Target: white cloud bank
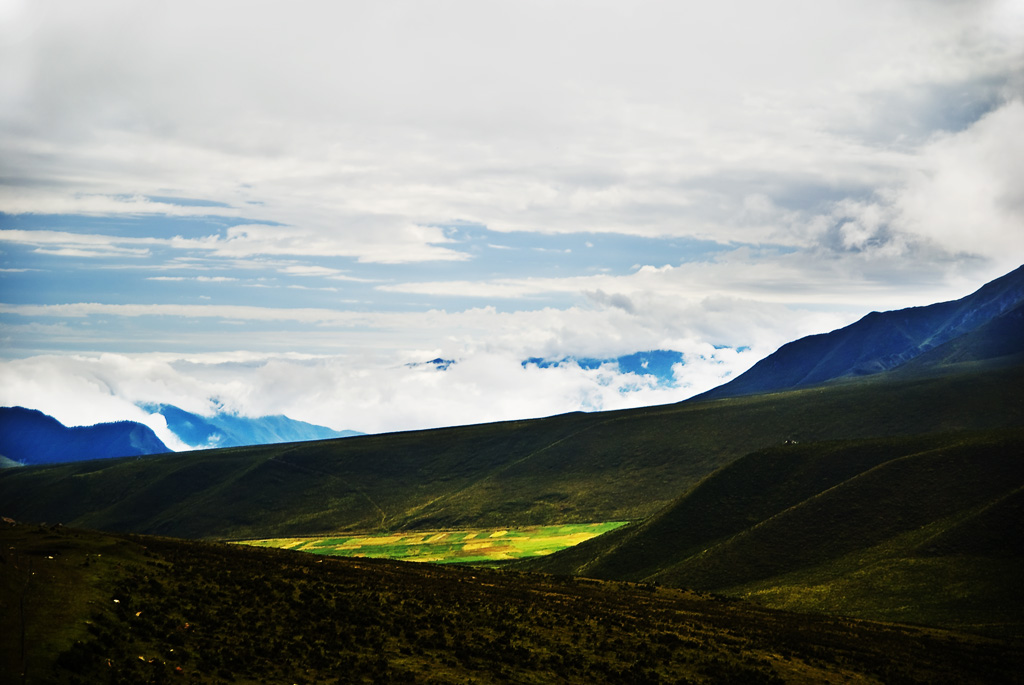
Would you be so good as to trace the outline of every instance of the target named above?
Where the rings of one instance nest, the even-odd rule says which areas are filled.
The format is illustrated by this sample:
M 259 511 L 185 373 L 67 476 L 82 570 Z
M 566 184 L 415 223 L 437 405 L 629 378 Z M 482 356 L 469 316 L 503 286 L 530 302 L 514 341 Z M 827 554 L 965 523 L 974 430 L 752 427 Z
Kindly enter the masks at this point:
M 335 428 L 379 432 L 540 416 L 578 410 L 614 409 L 680 401 L 738 374 L 788 340 L 792 330 L 805 334 L 846 324 L 850 315 L 788 309 L 784 306 L 725 298 L 692 302 L 635 297 L 627 308 L 594 292 L 591 306 L 504 313 L 488 308 L 446 313 L 360 315 L 351 332 L 337 327 L 339 321 L 329 321 L 319 334 L 302 333 L 303 346 L 314 336 L 321 342 L 336 341 L 340 353 L 315 355 L 232 352 L 230 339 L 224 351 L 200 354 L 42 355 L 0 362 L 0 405 L 22 405 L 40 409 L 73 426 L 126 418 L 150 424 L 163 439 L 168 435 L 160 417 L 148 417 L 135 405 L 166 402 L 203 415 L 221 409 L 252 417 L 276 413 Z M 569 356 L 604 359 L 656 348 L 682 352 L 684 364 L 676 366 L 672 380 L 624 373 L 613 364 L 589 370 L 570 363 L 543 369 L 523 361 L 536 357 L 557 360 Z M 47 311 L 65 316 L 140 316 L 162 311 L 128 307 L 118 310 L 99 305 L 82 305 Z M 210 310 L 224 316 L 267 316 L 266 309 L 226 310 L 211 306 Z M 445 371 L 421 363 L 438 357 L 457 361 Z M 280 310 L 276 316 L 304 316 L 303 312 Z M 331 312 L 311 312 L 313 322 Z
M 322 358 L 303 360 L 272 358 L 246 363 L 197 363 L 140 356 L 106 355 L 92 358 L 77 356 L 40 356 L 5 363 L 0 369 L 0 406 L 24 405 L 39 409 L 70 425 L 90 425 L 98 422 L 128 419 L 148 424 L 167 445 L 178 450 L 185 446 L 169 432 L 162 417 L 140 410 L 138 403 L 168 403 L 206 416 L 220 410 L 251 416 L 283 413 L 290 417 L 339 429 L 352 428 L 366 432 L 384 432 L 546 416 L 577 410 L 594 411 L 676 402 L 718 384 L 725 374 L 742 371 L 753 362 L 754 353 L 715 349 L 708 345 L 694 345 L 676 371 L 679 384 L 665 387 L 654 377 L 621 372 L 613 365 L 588 370 L 571 363 L 542 369 L 505 354 L 481 352 L 440 371 L 430 365 L 367 366 L 354 359 Z

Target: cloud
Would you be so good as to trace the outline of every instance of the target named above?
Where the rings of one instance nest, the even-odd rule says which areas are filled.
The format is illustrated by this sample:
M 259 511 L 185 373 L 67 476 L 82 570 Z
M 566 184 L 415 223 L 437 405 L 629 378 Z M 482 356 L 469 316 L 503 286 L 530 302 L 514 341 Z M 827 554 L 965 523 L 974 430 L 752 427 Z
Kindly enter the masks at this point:
M 319 277 L 337 277 L 342 274 L 339 270 L 316 265 L 290 265 L 279 270 L 283 273 L 300 276 Z
M 981 118 L 965 130 L 937 137 L 923 149 L 921 163 L 904 186 L 896 190 L 890 201 L 895 215 L 893 223 L 898 229 L 932 241 L 952 252 L 979 254 L 1009 266 L 1015 266 L 1024 250 L 1024 186 L 1018 182 L 1024 175 L 1024 101 L 1014 100 Z
M 687 235 L 742 242 L 786 239 L 784 227 L 738 220 L 750 195 L 780 196 L 801 183 L 834 192 L 864 192 L 914 164 L 917 145 L 937 130 L 958 130 L 1020 86 L 1020 17 L 1010 3 L 840 3 L 685 7 L 656 1 L 641 8 L 570 3 L 542 9 L 526 3 L 504 8 L 459 2 L 430 10 L 415 3 L 360 9 L 320 2 L 286 8 L 219 3 L 215 9 L 186 2 L 150 7 L 106 1 L 47 14 L 29 3 L 6 29 L 4 72 L 11 83 L 2 120 L 9 166 L 20 175 L 0 196 L 5 211 L 237 213 L 254 200 L 266 218 L 290 229 L 244 228 L 210 246 L 224 254 L 345 254 L 380 263 L 466 259 L 426 226 L 456 218 L 481 223 L 496 231 L 616 232 L 634 235 Z M 148 199 L 167 197 L 170 187 L 177 196 L 209 198 L 231 207 L 191 207 Z M 971 104 L 946 120 L 926 115 L 946 110 L 965 91 Z M 254 36 L 278 35 L 275 48 Z
M 635 313 L 635 308 L 633 303 L 630 298 L 622 294 L 614 294 L 610 295 L 601 290 L 597 290 L 590 292 L 585 292 L 586 296 L 593 301 L 601 305 L 616 307 L 630 314 Z
M 93 328 L 86 325 L 94 319 L 109 322 L 93 331 L 95 335 L 107 336 L 111 318 L 130 322 L 139 317 L 160 317 L 188 321 L 211 319 L 246 322 L 256 325 L 302 324 L 302 346 L 295 346 L 295 334 L 286 328 L 280 330 L 281 342 L 301 351 L 317 341 L 329 345 L 335 352 L 377 348 L 393 354 L 445 345 L 445 351 L 430 355 L 462 358 L 487 349 L 511 350 L 519 357 L 573 355 L 593 357 L 614 357 L 645 349 L 672 349 L 678 339 L 708 340 L 717 344 L 760 347 L 780 344 L 795 335 L 819 331 L 834 323 L 847 323 L 854 313 L 817 312 L 756 300 L 722 297 L 678 297 L 670 292 L 636 291 L 632 296 L 632 311 L 616 306 L 617 299 L 593 301 L 598 305 L 502 312 L 489 305 L 457 311 L 432 310 L 421 312 L 366 312 L 311 308 L 285 308 L 208 304 L 127 304 L 73 303 L 48 305 L 0 304 L 0 313 L 10 316 L 81 321 L 74 333 L 86 337 Z M 194 325 L 184 326 L 176 323 L 159 333 L 170 347 L 191 342 Z M 198 335 L 212 338 L 203 349 L 231 350 L 216 345 L 217 336 L 201 329 Z M 222 340 L 223 344 L 237 346 L 237 340 Z M 263 335 L 267 342 L 274 342 L 273 336 Z M 339 339 L 339 330 L 349 332 Z
M 58 306 L 4 305 L 5 316 L 40 316 L 60 322 L 39 333 L 52 341 L 119 335 L 116 321 L 148 316 L 171 317 L 161 340 L 168 347 L 199 349 L 192 340 L 195 321 L 207 316 L 250 325 L 268 324 L 279 333 L 253 338 L 278 349 L 325 349 L 320 355 L 237 351 L 240 335 L 199 334 L 208 353 L 114 354 L 28 357 L 0 362 L 0 402 L 33 406 L 73 424 L 120 418 L 147 419 L 129 406 L 162 401 L 204 414 L 218 407 L 252 416 L 277 413 L 329 426 L 375 432 L 539 416 L 570 411 L 611 409 L 679 401 L 737 374 L 796 335 L 827 330 L 848 322 L 845 316 L 730 298 L 688 300 L 647 292 L 631 297 L 632 308 L 622 308 L 621 296 L 597 297 L 584 306 L 503 312 L 489 306 L 453 312 L 360 313 L 209 305 L 163 306 L 80 304 Z M 584 369 L 574 365 L 546 369 L 524 368 L 522 362 L 532 357 L 561 359 L 570 356 L 606 359 L 654 349 L 679 350 L 685 361 L 671 385 L 612 368 Z M 440 357 L 457 361 L 445 371 L 410 364 Z M 301 330 L 302 347 L 295 346 L 296 335 L 283 326 L 290 321 L 313 326 Z M 22 334 L 8 326 L 10 336 Z
M 830 204 L 826 213 L 798 216 L 793 222 L 805 239 L 803 250 L 837 259 L 898 278 L 907 277 L 896 264 L 900 262 L 915 270 L 930 267 L 961 287 L 972 272 L 987 280 L 1018 267 L 1024 250 L 1024 233 L 1019 228 L 1024 220 L 1024 192 L 1016 181 L 1024 171 L 1024 105 L 1021 99 L 1007 101 L 959 131 L 938 133 L 919 149 L 912 164 L 888 184 L 877 187 L 869 196 L 843 199 Z
M 145 248 L 135 248 L 122 247 L 118 245 L 153 245 L 159 241 L 149 238 L 120 238 L 112 236 L 81 234 L 62 231 L 40 230 L 0 229 L 0 242 L 6 242 L 33 246 L 38 253 L 62 256 L 107 257 L 142 256 L 149 254 L 149 250 Z
M 460 261 L 470 258 L 466 253 L 436 246 L 450 241 L 439 227 L 407 226 L 398 231 L 398 240 L 391 246 L 377 244 L 361 233 L 325 235 L 310 231 L 286 226 L 254 225 L 234 225 L 226 229 L 225 235 L 210 235 L 197 238 L 174 237 L 120 236 L 49 230 L 0 229 L 0 241 L 34 246 L 42 254 L 88 257 L 144 256 L 149 254 L 149 248 L 122 247 L 126 245 L 157 246 L 183 250 L 204 252 L 217 257 L 236 259 L 267 255 L 331 257 L 352 256 L 363 262 L 394 264 L 421 261 Z M 323 266 L 286 267 L 284 272 L 297 273 L 300 268 L 308 275 L 328 275 Z M 330 275 L 338 275 L 337 270 L 331 270 Z
M 936 269 L 937 259 L 898 266 L 908 255 L 905 249 L 851 251 L 847 248 L 829 247 L 825 237 L 817 238 L 827 244 L 812 243 L 805 249 L 752 248 L 747 246 L 719 252 L 709 259 L 675 265 L 641 266 L 624 275 L 598 274 L 560 278 L 512 278 L 477 281 L 426 281 L 376 286 L 381 291 L 427 295 L 490 298 L 536 298 L 545 294 L 559 293 L 632 312 L 640 301 L 676 301 L 691 306 L 711 298 L 733 298 L 744 301 L 787 305 L 795 308 L 812 306 L 854 311 L 903 307 L 910 303 L 924 303 L 963 296 L 965 286 L 978 276 L 949 258 L 943 269 Z M 865 223 L 880 231 L 874 212 L 893 213 L 889 208 L 843 202 L 828 216 L 827 223 L 842 236 L 849 236 L 850 216 L 857 216 L 857 240 L 868 242 L 859 232 Z M 989 268 L 985 275 L 999 276 Z
M 680 383 L 674 387 L 662 385 L 655 377 L 620 372 L 609 366 L 585 370 L 574 364 L 541 369 L 507 353 L 480 353 L 441 370 L 428 366 L 374 364 L 368 359 L 319 358 L 313 359 L 262 358 L 238 362 L 198 363 L 194 361 L 158 359 L 149 356 L 102 355 L 98 357 L 43 356 L 0 364 L 0 405 L 22 404 L 37 408 L 72 426 L 129 418 L 150 425 L 167 445 L 182 449 L 159 419 L 138 408 L 143 403 L 169 403 L 206 416 L 223 410 L 253 417 L 274 413 L 333 427 L 378 432 L 543 416 L 578 410 L 607 410 L 679 401 L 752 364 L 752 354 L 696 345 L 686 355 L 686 366 L 679 366 Z
M 196 276 L 192 277 L 174 276 L 156 276 L 154 277 L 147 277 L 146 280 L 155 281 L 166 281 L 171 282 L 192 281 L 208 283 L 211 282 L 234 282 L 239 279 L 231 277 L 218 277 Z

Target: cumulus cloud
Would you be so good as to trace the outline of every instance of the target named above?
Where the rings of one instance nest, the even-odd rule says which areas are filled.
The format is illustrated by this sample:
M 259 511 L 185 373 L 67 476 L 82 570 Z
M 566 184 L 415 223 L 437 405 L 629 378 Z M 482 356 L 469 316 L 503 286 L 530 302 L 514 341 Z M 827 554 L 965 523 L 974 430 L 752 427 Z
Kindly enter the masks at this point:
M 887 273 L 894 283 L 926 268 L 938 273 L 949 284 L 961 287 L 972 279 L 991 279 L 1019 266 L 1024 250 L 1024 194 L 1018 181 L 1024 170 L 1024 101 L 1013 98 L 960 131 L 936 133 L 919 148 L 913 162 L 888 184 L 877 186 L 869 196 L 844 198 L 829 204 L 826 212 L 795 217 L 792 225 L 803 238 L 803 250 L 840 262 L 859 275 L 870 269 L 880 276 Z
M 1024 174 L 1024 101 L 1014 100 L 986 115 L 963 131 L 939 136 L 923 149 L 919 167 L 913 171 L 905 185 L 894 192 L 891 201 L 895 216 L 892 222 L 896 228 L 932 241 L 952 252 L 978 254 L 997 261 L 1003 266 L 1014 266 L 1024 251 L 1024 186 L 1019 181 Z

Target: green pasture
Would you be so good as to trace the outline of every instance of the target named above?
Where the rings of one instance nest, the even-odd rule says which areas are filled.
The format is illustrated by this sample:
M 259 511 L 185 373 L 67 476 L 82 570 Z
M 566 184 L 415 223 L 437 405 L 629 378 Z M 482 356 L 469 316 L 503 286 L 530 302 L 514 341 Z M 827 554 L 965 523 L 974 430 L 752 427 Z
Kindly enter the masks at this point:
M 239 541 L 238 543 L 252 546 L 279 548 L 333 556 L 386 558 L 398 560 L 443 563 L 493 562 L 548 555 L 623 526 L 627 522 L 613 521 L 595 523 L 536 526 L 520 528 L 498 528 L 404 532 L 389 534 L 343 535 L 324 537 L 275 538 Z

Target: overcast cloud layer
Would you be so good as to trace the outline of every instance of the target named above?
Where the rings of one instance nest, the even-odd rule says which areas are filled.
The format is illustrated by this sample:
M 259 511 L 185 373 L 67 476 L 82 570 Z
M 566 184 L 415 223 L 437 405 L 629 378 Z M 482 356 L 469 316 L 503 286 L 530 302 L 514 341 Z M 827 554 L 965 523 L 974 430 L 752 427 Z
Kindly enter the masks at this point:
M 122 418 L 142 419 L 175 441 L 138 403 L 168 402 L 198 412 L 280 413 L 340 429 L 384 431 L 677 401 L 722 382 L 793 338 L 842 326 L 869 312 L 957 298 L 1024 263 L 1024 8 L 1019 2 L 547 2 L 0 2 L 0 404 L 34 406 L 73 425 Z M 670 374 L 628 370 L 615 360 L 648 349 L 680 353 Z M 607 364 L 527 363 L 587 358 Z

